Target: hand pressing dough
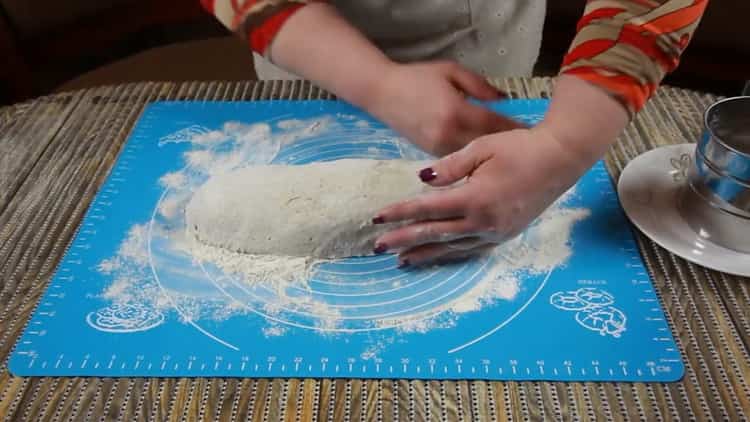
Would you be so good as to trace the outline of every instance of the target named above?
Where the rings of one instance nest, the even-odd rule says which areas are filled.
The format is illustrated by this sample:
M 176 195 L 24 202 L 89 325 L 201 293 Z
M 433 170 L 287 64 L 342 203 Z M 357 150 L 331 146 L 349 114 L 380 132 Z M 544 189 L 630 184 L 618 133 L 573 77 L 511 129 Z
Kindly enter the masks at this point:
M 345 159 L 336 161 L 295 166 L 275 165 L 249 167 L 211 178 L 195 192 L 186 209 L 187 228 L 198 240 L 207 244 L 249 254 L 269 254 L 329 259 L 356 256 L 372 255 L 374 239 L 395 225 L 372 225 L 371 221 L 377 211 L 386 206 L 422 193 L 431 188 L 418 180 L 417 171 L 429 164 L 425 162 L 394 160 Z

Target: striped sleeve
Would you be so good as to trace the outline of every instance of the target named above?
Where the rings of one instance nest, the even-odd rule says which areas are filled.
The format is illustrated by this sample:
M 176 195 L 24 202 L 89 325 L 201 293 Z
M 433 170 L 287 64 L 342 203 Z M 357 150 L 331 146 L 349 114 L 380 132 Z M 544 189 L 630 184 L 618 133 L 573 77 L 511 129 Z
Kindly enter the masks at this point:
M 247 40 L 252 50 L 260 54 L 265 54 L 275 36 L 288 18 L 301 7 L 316 0 L 201 0 L 203 7 L 213 15 L 230 30 Z
M 579 22 L 576 36 L 562 64 L 561 73 L 579 77 L 603 88 L 622 101 L 632 115 L 641 109 L 655 91 L 665 75 L 677 67 L 682 53 L 687 46 L 705 10 L 708 0 L 588 0 L 583 17 Z

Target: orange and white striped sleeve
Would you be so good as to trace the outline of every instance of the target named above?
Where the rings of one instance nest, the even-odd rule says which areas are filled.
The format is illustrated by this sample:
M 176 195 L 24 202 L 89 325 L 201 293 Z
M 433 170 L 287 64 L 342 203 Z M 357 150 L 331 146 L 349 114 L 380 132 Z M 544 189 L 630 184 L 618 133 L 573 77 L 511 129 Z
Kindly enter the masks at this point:
M 264 55 L 278 32 L 289 17 L 306 4 L 320 0 L 200 0 L 204 8 L 215 16 L 223 24 L 229 29 L 248 41 L 252 50 L 260 54 Z
M 708 0 L 588 0 L 584 14 L 578 24 L 576 36 L 562 64 L 561 73 L 578 77 L 601 87 L 623 102 L 632 116 L 643 107 L 656 90 L 665 75 L 677 67 L 682 53 L 687 46 L 707 6 Z

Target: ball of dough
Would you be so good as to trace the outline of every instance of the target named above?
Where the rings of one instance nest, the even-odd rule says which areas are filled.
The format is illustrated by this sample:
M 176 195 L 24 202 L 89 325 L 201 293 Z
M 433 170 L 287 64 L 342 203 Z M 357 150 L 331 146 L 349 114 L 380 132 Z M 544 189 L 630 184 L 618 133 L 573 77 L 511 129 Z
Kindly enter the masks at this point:
M 185 209 L 187 230 L 201 242 L 239 252 L 254 254 L 282 255 L 328 259 L 372 255 L 374 239 L 395 225 L 372 225 L 371 221 L 377 211 L 385 206 L 421 194 L 430 188 L 419 180 L 416 172 L 429 164 L 425 162 L 398 160 L 345 159 L 297 166 L 273 165 L 248 167 L 212 177 L 196 191 Z

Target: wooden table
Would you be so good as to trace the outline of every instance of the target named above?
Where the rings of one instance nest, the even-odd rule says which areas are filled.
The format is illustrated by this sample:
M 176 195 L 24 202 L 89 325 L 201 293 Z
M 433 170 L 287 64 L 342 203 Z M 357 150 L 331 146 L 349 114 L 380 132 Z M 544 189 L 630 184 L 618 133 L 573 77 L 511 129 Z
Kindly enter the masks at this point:
M 10 375 L 4 363 L 45 288 L 54 269 L 144 105 L 153 100 L 222 100 L 332 98 L 306 83 L 206 82 L 202 83 L 144 83 L 107 87 L 51 96 L 0 109 L 0 354 L 0 413 L 8 420 L 228 420 L 233 419 L 286 420 L 331 419 L 426 420 L 525 420 L 529 419 L 686 420 L 744 420 L 750 413 L 750 285 L 747 280 L 707 270 L 678 258 L 641 236 L 638 241 L 688 368 L 682 383 L 652 384 L 447 381 L 392 381 L 263 379 L 17 378 Z M 664 87 L 628 128 L 606 159 L 609 169 L 615 178 L 630 159 L 654 146 L 695 140 L 701 130 L 701 111 L 716 98 L 708 95 Z M 547 97 L 551 86 L 550 79 L 508 79 L 495 82 L 518 97 Z

